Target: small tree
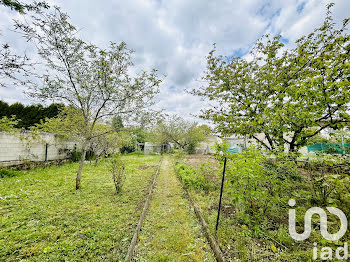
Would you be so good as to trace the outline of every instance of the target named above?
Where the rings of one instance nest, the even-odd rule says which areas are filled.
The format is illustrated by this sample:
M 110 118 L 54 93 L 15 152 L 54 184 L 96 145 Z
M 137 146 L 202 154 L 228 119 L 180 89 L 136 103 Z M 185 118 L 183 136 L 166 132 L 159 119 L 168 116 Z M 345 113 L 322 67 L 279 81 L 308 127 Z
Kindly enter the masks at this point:
M 121 190 L 123 183 L 125 179 L 125 164 L 121 159 L 119 155 L 116 155 L 112 157 L 111 162 L 111 171 L 113 179 L 114 185 L 115 185 L 116 193 L 119 194 Z
M 299 39 L 296 43 L 297 47 L 287 51 L 279 36 L 272 38 L 266 37 L 257 42 L 251 53 L 252 60 L 236 57 L 224 59 L 214 55 L 215 48 L 209 53 L 208 60 L 207 73 L 204 78 L 209 84 L 192 92 L 215 102 L 215 106 L 203 111 L 202 117 L 213 121 L 218 131 L 226 135 L 237 134 L 254 138 L 262 145 L 269 150 L 283 151 L 286 144 L 290 151 L 296 151 L 301 147 L 307 144 L 308 140 L 318 134 L 327 127 L 338 129 L 349 123 L 349 104 L 350 100 L 349 81 L 350 68 L 349 63 L 350 36 L 345 32 L 350 19 L 345 19 L 340 29 L 335 28 L 330 10 L 332 5 L 329 5 L 326 18 L 323 25 L 310 34 Z M 263 139 L 257 134 L 264 134 Z
M 189 153 L 194 153 L 195 149 L 199 142 L 203 141 L 207 137 L 210 132 L 208 127 L 204 125 L 201 126 L 194 122 L 187 121 L 178 116 L 169 117 L 167 120 L 160 121 L 153 131 L 153 141 L 163 143 L 169 142 L 174 143 L 177 147 L 187 151 Z
M 68 104 L 76 110 L 82 120 L 78 135 L 81 139 L 81 148 L 82 156 L 76 178 L 76 189 L 81 189 L 81 176 L 87 148 L 92 138 L 107 133 L 96 134 L 95 129 L 97 123 L 105 120 L 115 115 L 120 115 L 140 110 L 151 105 L 153 97 L 158 91 L 158 87 L 161 81 L 153 69 L 150 73 L 144 72 L 134 77 L 129 76 L 129 69 L 132 65 L 131 57 L 132 51 L 127 48 L 123 41 L 119 44 L 111 43 L 108 49 L 103 50 L 94 45 L 86 43 L 77 37 L 78 31 L 69 21 L 69 17 L 56 6 L 52 12 L 33 15 L 31 24 L 16 21 L 16 27 L 18 31 L 22 32 L 27 39 L 35 43 L 39 53 L 47 68 L 47 73 L 43 75 L 44 85 L 31 88 L 29 94 L 34 97 L 44 99 L 50 99 Z

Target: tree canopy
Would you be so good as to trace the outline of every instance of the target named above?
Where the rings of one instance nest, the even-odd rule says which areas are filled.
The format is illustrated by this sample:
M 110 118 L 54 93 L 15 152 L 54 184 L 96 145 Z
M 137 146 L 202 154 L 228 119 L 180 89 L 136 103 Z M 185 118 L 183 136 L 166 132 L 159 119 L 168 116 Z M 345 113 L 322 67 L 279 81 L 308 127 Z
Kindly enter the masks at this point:
M 1 43 L 0 54 L 0 87 L 6 87 L 12 82 L 22 85 L 32 83 L 31 77 L 33 77 L 35 70 L 33 70 L 34 63 L 28 58 L 26 54 L 22 55 L 16 54 L 7 43 Z M 16 0 L 0 0 L 0 5 L 10 8 L 21 14 L 25 14 L 28 12 L 33 12 L 37 13 L 41 12 L 41 10 L 49 8 L 49 5 L 44 2 L 34 2 L 30 4 L 20 2 Z
M 176 116 L 168 117 L 160 122 L 154 127 L 153 132 L 152 139 L 154 142 L 165 143 L 174 143 L 176 147 L 185 150 L 189 153 L 194 153 L 195 149 L 199 142 L 203 141 L 210 134 L 210 130 L 208 126 L 204 125 L 200 125 L 195 122 L 187 121 L 180 117 L 175 115 Z
M 23 14 L 27 12 L 28 11 L 38 11 L 42 9 L 43 8 L 47 9 L 50 6 L 45 2 L 34 2 L 31 4 L 24 3 L 16 0 L 1 0 L 0 3 L 0 4 L 16 11 Z
M 49 105 L 50 106 L 45 106 L 40 104 L 32 105 L 24 105 L 18 102 L 11 105 L 3 101 L 0 101 L 0 118 L 3 117 L 11 118 L 13 116 L 17 120 L 15 128 L 24 129 L 28 129 L 33 126 L 39 123 L 47 118 L 52 118 L 57 117 L 60 111 L 64 108 L 64 104 L 58 104 L 54 103 Z
M 331 127 L 338 130 L 349 123 L 350 81 L 350 65 L 349 61 L 350 43 L 350 37 L 346 30 L 349 22 L 348 18 L 344 20 L 341 27 L 337 29 L 333 20 L 331 10 L 332 4 L 327 7 L 327 14 L 323 25 L 308 35 L 297 40 L 295 48 L 287 49 L 279 36 L 273 37 L 266 36 L 259 40 L 251 51 L 248 59 L 237 57 L 229 57 L 215 56 L 215 48 L 209 54 L 207 58 L 207 72 L 203 78 L 208 84 L 197 90 L 192 90 L 194 94 L 215 102 L 213 106 L 202 111 L 202 117 L 211 120 L 216 126 L 217 131 L 225 135 L 237 134 L 254 138 L 267 149 L 281 151 L 287 145 L 290 151 L 294 151 L 307 144 L 308 139 L 320 133 L 324 128 Z M 257 134 L 264 134 L 264 139 L 259 138 Z
M 47 71 L 42 77 L 44 85 L 30 87 L 29 95 L 45 100 L 52 100 L 64 103 L 75 109 L 83 122 L 78 131 L 82 142 L 81 144 L 82 158 L 77 175 L 76 188 L 80 189 L 80 183 L 81 173 L 84 162 L 86 151 L 91 139 L 99 135 L 103 135 L 107 133 L 96 134 L 95 128 L 98 123 L 102 123 L 117 115 L 129 114 L 143 110 L 153 104 L 153 97 L 159 92 L 158 87 L 161 82 L 155 69 L 149 72 L 143 71 L 131 77 L 130 69 L 133 65 L 131 58 L 133 51 L 128 49 L 125 42 L 117 43 L 111 42 L 108 48 L 102 49 L 92 44 L 87 43 L 78 37 L 78 31 L 75 26 L 70 23 L 68 15 L 63 12 L 56 6 L 48 12 L 43 12 L 32 15 L 29 23 L 16 22 L 16 29 L 36 45 L 38 52 L 45 64 Z

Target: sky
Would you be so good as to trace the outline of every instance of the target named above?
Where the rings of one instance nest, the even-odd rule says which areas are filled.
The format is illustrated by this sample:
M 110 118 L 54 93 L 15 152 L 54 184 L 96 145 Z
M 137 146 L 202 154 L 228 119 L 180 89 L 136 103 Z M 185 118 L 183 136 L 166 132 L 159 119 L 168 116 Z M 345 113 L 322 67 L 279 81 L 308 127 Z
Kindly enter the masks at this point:
M 46 3 L 59 6 L 70 15 L 72 23 L 78 27 L 82 38 L 101 47 L 106 47 L 110 41 L 117 42 L 125 41 L 130 49 L 134 49 L 133 60 L 137 70 L 150 70 L 154 68 L 166 76 L 161 86 L 161 91 L 156 100 L 155 109 L 161 109 L 170 114 L 177 114 L 189 120 L 195 120 L 201 109 L 207 106 L 207 102 L 191 95 L 185 91 L 203 85 L 202 78 L 206 65 L 206 57 L 216 42 L 217 55 L 246 57 L 256 40 L 265 34 L 280 35 L 287 47 L 292 47 L 298 38 L 309 33 L 322 24 L 325 16 L 326 6 L 330 1 L 316 0 L 235 0 L 113 0 L 96 1 L 90 0 L 51 0 Z M 31 57 L 37 57 L 33 48 L 25 43 L 24 39 L 17 34 L 12 32 L 12 20 L 20 15 L 0 5 L 0 43 L 6 42 L 19 54 L 25 52 Z M 36 102 L 23 95 L 24 88 L 19 86 L 6 88 L 0 88 L 0 99 L 10 103 L 21 102 L 28 104 Z M 350 0 L 332 0 L 336 5 L 332 8 L 336 24 L 340 22 L 350 14 Z

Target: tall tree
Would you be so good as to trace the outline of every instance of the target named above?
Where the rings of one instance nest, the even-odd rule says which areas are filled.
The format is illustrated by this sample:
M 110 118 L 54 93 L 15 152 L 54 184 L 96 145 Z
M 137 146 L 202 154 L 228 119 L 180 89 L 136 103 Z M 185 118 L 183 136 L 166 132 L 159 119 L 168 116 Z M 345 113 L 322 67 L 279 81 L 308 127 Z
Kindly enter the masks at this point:
M 117 132 L 121 131 L 124 127 L 122 117 L 119 115 L 115 116 L 112 119 L 112 128 Z
M 66 103 L 77 110 L 83 120 L 83 125 L 79 132 L 82 142 L 81 148 L 82 156 L 76 178 L 76 189 L 81 189 L 81 177 L 86 151 L 91 139 L 99 135 L 104 135 L 105 133 L 98 134 L 94 133 L 97 122 L 102 122 L 111 117 L 137 111 L 152 105 L 153 97 L 158 91 L 158 87 L 161 81 L 158 77 L 155 69 L 150 72 L 143 72 L 132 78 L 129 74 L 129 70 L 132 65 L 131 57 L 132 51 L 128 49 L 124 41 L 119 44 L 113 43 L 106 49 L 102 49 L 87 43 L 77 37 L 78 31 L 69 21 L 69 17 L 56 6 L 51 12 L 32 15 L 32 24 L 16 23 L 17 30 L 23 33 L 28 40 L 34 42 L 42 59 L 46 64 L 48 71 L 43 77 L 45 85 L 31 88 L 30 94 L 34 97 L 44 99 L 50 99 Z
M 44 106 L 40 104 L 26 106 L 18 102 L 11 105 L 7 104 L 6 102 L 0 101 L 0 118 L 5 116 L 9 118 L 13 116 L 17 121 L 16 128 L 23 129 L 28 129 L 46 118 L 50 118 L 57 117 L 60 111 L 64 108 L 64 104 L 58 104 L 54 103 L 48 106 Z
M 350 97 L 349 82 L 350 68 L 349 64 L 350 38 L 346 31 L 349 19 L 345 19 L 342 26 L 338 29 L 333 22 L 331 11 L 332 4 L 327 7 L 327 15 L 322 26 L 316 29 L 310 34 L 299 39 L 294 49 L 287 50 L 279 37 L 264 37 L 257 42 L 250 55 L 253 58 L 249 61 L 243 58 L 235 57 L 229 59 L 214 55 L 215 49 L 209 53 L 208 60 L 207 73 L 204 79 L 209 84 L 192 92 L 215 102 L 211 108 L 202 111 L 202 117 L 213 121 L 218 131 L 227 135 L 236 134 L 253 137 L 262 145 L 269 150 L 283 151 L 287 144 L 290 151 L 295 151 L 307 144 L 308 139 L 318 134 L 327 127 L 338 129 L 349 123 L 349 109 Z M 262 133 L 264 137 L 257 135 Z

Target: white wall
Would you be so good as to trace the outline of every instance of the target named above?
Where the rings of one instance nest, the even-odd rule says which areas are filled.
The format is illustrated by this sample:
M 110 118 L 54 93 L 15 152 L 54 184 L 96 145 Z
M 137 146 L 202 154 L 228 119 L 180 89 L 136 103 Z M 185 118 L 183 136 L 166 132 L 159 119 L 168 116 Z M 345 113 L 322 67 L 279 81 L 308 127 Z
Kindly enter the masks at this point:
M 144 147 L 144 154 L 161 154 L 161 150 L 162 148 L 160 143 L 145 142 Z
M 196 148 L 196 154 L 211 154 L 215 153 L 215 144 L 218 143 L 222 143 L 222 139 L 219 139 L 221 138 L 214 136 L 210 136 L 212 137 L 207 137 L 204 141 L 200 142 Z
M 63 141 L 55 137 L 55 134 L 49 133 L 41 133 L 35 138 L 33 137 L 31 132 L 20 133 L 16 133 L 12 134 L 5 132 L 0 132 L 0 166 L 7 166 L 19 164 L 25 161 L 45 161 L 45 156 L 46 144 L 48 144 L 47 156 L 47 160 L 56 160 L 63 159 L 67 158 L 67 150 L 72 150 L 76 143 L 73 141 Z

